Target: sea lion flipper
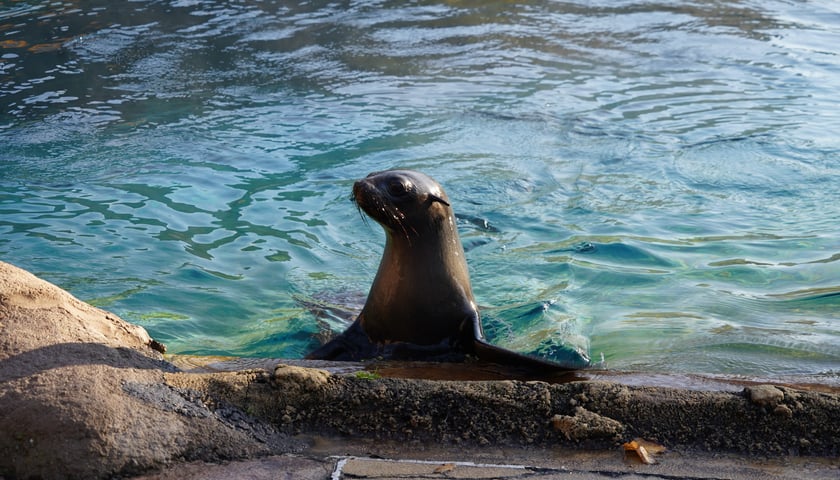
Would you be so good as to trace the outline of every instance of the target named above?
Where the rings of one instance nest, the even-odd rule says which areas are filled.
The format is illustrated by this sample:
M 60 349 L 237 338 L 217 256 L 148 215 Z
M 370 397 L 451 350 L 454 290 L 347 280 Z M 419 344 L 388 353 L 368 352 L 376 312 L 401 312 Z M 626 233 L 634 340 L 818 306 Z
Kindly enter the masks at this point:
M 439 343 L 428 345 L 421 345 L 408 342 L 399 342 L 377 343 L 372 342 L 364 330 L 358 318 L 352 325 L 339 335 L 309 354 L 304 358 L 312 360 L 357 361 L 380 357 L 395 360 L 455 361 L 464 361 L 465 353 L 459 348 L 454 348 L 454 339 L 445 339 Z
M 319 360 L 356 361 L 374 356 L 377 347 L 371 343 L 367 335 L 362 328 L 360 320 L 356 319 L 351 326 L 339 335 L 307 355 L 305 359 Z
M 512 351 L 487 342 L 483 329 L 480 316 L 477 310 L 466 318 L 462 327 L 463 335 L 472 337 L 472 353 L 481 361 L 530 370 L 542 371 L 555 370 L 576 370 L 588 367 L 590 363 L 588 357 L 571 349 L 563 352 L 563 358 L 546 358 Z
M 476 356 L 481 360 L 498 364 L 514 366 L 530 370 L 577 370 L 588 367 L 590 364 L 588 358 L 577 353 L 570 352 L 564 359 L 551 359 L 515 352 L 492 344 L 481 338 L 474 339 L 474 351 Z

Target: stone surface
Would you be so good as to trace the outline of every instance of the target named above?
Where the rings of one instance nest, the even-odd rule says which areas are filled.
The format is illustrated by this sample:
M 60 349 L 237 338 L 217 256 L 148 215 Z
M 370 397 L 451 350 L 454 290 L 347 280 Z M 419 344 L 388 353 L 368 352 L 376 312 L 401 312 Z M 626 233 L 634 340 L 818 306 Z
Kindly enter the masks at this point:
M 335 460 L 303 457 L 299 455 L 266 456 L 258 459 L 218 464 L 203 462 L 191 462 L 182 464 L 167 471 L 136 477 L 137 480 L 260 480 L 325 480 L 330 478 L 332 473 L 335 469 Z
M 493 479 L 516 480 L 532 479 L 547 480 L 666 479 L 685 478 L 697 480 L 709 479 L 752 480 L 836 480 L 840 459 L 778 458 L 761 459 L 721 454 L 664 454 L 657 465 L 639 465 L 624 459 L 619 451 L 572 451 L 561 449 L 510 449 L 500 452 L 471 448 L 429 448 L 409 449 L 402 445 L 372 444 L 355 441 L 353 446 L 330 445 L 327 450 L 318 448 L 310 450 L 308 456 L 286 455 L 224 463 L 220 465 L 197 462 L 176 465 L 164 472 L 141 477 L 145 480 L 187 480 L 232 478 L 255 480 L 296 479 L 313 479 L 362 480 L 459 478 L 476 480 Z M 348 455 L 333 455 L 338 451 L 369 452 L 379 454 L 392 448 L 403 452 L 403 458 L 363 457 Z
M 456 478 L 483 479 L 513 479 L 525 477 L 532 478 L 536 469 L 514 465 L 491 465 L 462 462 L 399 461 L 364 458 L 350 458 L 343 463 L 338 470 L 345 478 Z

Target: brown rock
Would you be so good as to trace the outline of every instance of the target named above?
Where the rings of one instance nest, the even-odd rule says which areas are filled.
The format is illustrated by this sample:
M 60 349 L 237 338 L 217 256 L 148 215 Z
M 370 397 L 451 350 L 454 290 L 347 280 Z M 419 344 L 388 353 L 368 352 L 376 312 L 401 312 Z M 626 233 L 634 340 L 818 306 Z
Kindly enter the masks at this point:
M 556 415 L 552 417 L 551 422 L 554 428 L 564 434 L 567 440 L 578 442 L 593 439 L 609 439 L 615 441 L 619 440 L 623 434 L 625 429 L 623 425 L 619 422 L 610 418 L 591 412 L 581 407 L 576 407 L 573 416 Z
M 766 407 L 774 407 L 780 403 L 784 398 L 784 393 L 773 385 L 756 385 L 754 386 L 746 387 L 745 390 L 751 402 L 759 406 Z
M 34 276 L 30 273 L 4 262 L 0 262 L 0 320 L 4 340 L 0 344 L 0 360 L 14 354 L 63 343 L 93 343 L 115 347 L 135 348 L 144 352 L 152 340 L 143 328 L 123 321 L 114 315 L 82 302 L 63 290 Z M 148 352 L 150 358 L 162 358 L 152 354 Z

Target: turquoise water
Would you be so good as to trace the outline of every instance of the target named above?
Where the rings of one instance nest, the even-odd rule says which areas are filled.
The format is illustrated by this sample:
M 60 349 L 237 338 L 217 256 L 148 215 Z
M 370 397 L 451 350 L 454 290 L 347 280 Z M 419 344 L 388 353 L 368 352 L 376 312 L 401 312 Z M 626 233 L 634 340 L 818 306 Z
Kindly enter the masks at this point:
M 834 1 L 305 2 L 181 0 L 177 1 L 88 2 L 4 1 L 0 4 L 0 259 L 27 269 L 93 303 L 141 325 L 176 353 L 298 357 L 314 347 L 321 323 L 306 306 L 310 302 L 357 307 L 375 274 L 384 239 L 377 224 L 363 221 L 349 198 L 352 181 L 370 172 L 397 166 L 423 170 L 445 185 L 457 213 L 476 295 L 495 341 L 519 349 L 550 337 L 585 348 L 613 369 L 816 377 L 832 383 L 840 379 L 840 144 L 840 10 Z

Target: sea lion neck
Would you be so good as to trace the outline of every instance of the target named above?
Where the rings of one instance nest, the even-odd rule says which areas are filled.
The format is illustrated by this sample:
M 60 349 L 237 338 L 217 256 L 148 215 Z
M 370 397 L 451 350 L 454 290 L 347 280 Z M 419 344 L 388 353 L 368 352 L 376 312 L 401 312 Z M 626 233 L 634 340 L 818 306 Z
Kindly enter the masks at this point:
M 468 276 L 468 269 L 463 248 L 458 233 L 454 215 L 449 206 L 439 205 L 432 207 L 443 211 L 428 215 L 430 220 L 426 222 L 413 222 L 410 228 L 403 230 L 394 230 L 383 225 L 385 236 L 385 247 L 380 265 L 380 271 L 385 264 L 395 267 L 400 271 L 406 269 L 412 272 L 411 279 L 415 281 L 432 282 L 449 282 L 455 280 L 472 296 Z

